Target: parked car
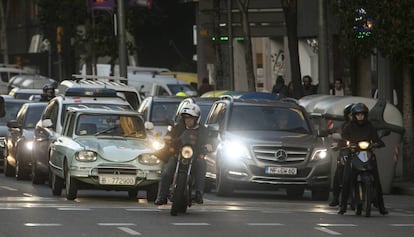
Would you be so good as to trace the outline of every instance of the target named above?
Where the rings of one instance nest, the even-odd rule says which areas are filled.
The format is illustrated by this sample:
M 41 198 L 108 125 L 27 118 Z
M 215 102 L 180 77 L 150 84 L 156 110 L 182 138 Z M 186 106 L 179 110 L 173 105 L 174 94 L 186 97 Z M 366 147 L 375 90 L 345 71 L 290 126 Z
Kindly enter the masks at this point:
M 174 118 L 177 110 L 178 106 L 183 99 L 183 97 L 167 96 L 150 96 L 145 98 L 138 110 L 141 115 L 145 121 L 152 122 L 154 126 L 153 131 L 159 132 L 164 135 L 167 130 L 167 127 Z
M 5 147 L 4 142 L 6 136 L 8 136 L 9 130 L 7 126 L 7 123 L 9 120 L 16 119 L 17 114 L 19 110 L 24 103 L 28 102 L 27 100 L 15 99 L 13 97 L 6 95 L 5 95 L 0 96 L 4 99 L 5 113 L 6 111 L 5 116 L 0 118 L 0 165 L 2 169 L 0 170 L 3 170 L 5 161 L 4 152 Z
M 61 195 L 62 189 L 66 188 L 66 199 L 71 200 L 77 198 L 78 189 L 90 188 L 123 191 L 128 191 L 128 195 L 132 198 L 136 198 L 138 190 L 142 189 L 147 191 L 147 199 L 153 201 L 156 197 L 162 166 L 162 162 L 154 155 L 147 137 L 144 122 L 137 112 L 113 108 L 80 108 L 70 107 L 67 112 L 62 134 L 50 147 L 50 156 L 51 184 L 53 195 Z M 52 123 L 49 118 L 42 123 Z
M 37 103 L 26 103 L 22 105 L 15 119 L 7 121 L 7 125 L 10 131 L 8 135 L 5 139 L 5 149 L 4 153 L 7 158 L 4 163 L 4 172 L 6 176 L 10 177 L 15 175 L 18 180 L 30 178 L 31 168 L 34 128 L 47 104 L 43 102 Z
M 126 110 L 131 110 L 133 109 L 129 103 L 125 99 L 118 97 L 116 91 L 112 89 L 94 88 L 70 88 L 65 91 L 65 95 L 59 95 L 49 101 L 48 105 L 43 112 L 39 121 L 36 125 L 34 133 L 32 172 L 32 182 L 35 184 L 40 184 L 45 182 L 49 177 L 49 145 L 57 139 L 63 131 L 63 123 L 67 109 L 70 107 L 94 107 L 118 108 Z M 51 121 L 53 123 L 44 123 L 45 120 Z
M 215 101 L 206 119 L 205 126 L 213 133 L 217 133 L 214 140 L 218 141 L 217 150 L 206 156 L 207 166 L 206 180 L 214 183 L 218 195 L 230 195 L 237 189 L 264 188 L 268 189 L 285 188 L 288 196 L 293 197 L 298 197 L 303 195 L 305 189 L 310 189 L 312 193 L 312 198 L 316 200 L 327 200 L 329 196 L 331 159 L 329 157 L 328 145 L 316 134 L 325 135 L 314 130 L 311 125 L 307 114 L 304 108 L 296 103 L 266 100 L 240 100 L 229 98 Z

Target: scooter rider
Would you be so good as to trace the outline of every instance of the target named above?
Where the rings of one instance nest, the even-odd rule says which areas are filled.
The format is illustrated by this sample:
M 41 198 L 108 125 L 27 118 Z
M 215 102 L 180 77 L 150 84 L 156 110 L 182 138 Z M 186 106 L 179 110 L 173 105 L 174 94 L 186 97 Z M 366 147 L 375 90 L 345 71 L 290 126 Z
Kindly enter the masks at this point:
M 385 145 L 378 135 L 376 130 L 373 126 L 368 120 L 368 108 L 365 104 L 361 103 L 357 103 L 351 108 L 352 116 L 352 121 L 344 129 L 342 133 L 342 138 L 352 143 L 356 143 L 363 140 L 371 141 L 376 148 L 384 147 Z M 347 201 L 354 176 L 352 173 L 351 160 L 352 159 L 348 159 L 344 166 L 343 186 L 340 209 L 338 214 L 345 214 L 347 207 Z M 388 212 L 384 205 L 384 203 L 377 165 L 375 157 L 371 157 L 371 162 L 374 167 L 374 171 L 373 173 L 376 184 L 377 199 L 377 203 L 379 210 L 380 214 L 384 215 L 388 214 Z
M 180 121 L 165 138 L 168 144 L 168 140 L 173 140 L 180 137 L 180 136 L 185 129 L 194 129 L 198 130 L 198 133 L 196 157 L 193 161 L 192 173 L 195 181 L 194 187 L 195 191 L 195 202 L 201 204 L 203 203 L 203 193 L 205 182 L 204 184 L 206 169 L 206 163 L 204 159 L 204 151 L 211 151 L 212 147 L 206 144 L 204 139 L 208 137 L 203 135 L 207 130 L 202 128 L 199 124 L 201 117 L 201 112 L 199 106 L 195 104 L 188 104 L 182 108 L 179 116 L 181 117 Z M 158 196 L 155 201 L 155 205 L 160 205 L 167 204 L 167 199 L 170 186 L 172 182 L 177 159 L 174 155 L 172 155 L 165 166 L 162 173 L 161 179 L 159 183 Z
M 337 159 L 337 164 L 334 177 L 333 186 L 333 200 L 328 205 L 333 207 L 339 205 L 339 199 L 341 192 L 343 180 L 344 165 L 345 160 L 344 157 L 348 155 L 343 153 L 346 152 L 340 148 L 344 146 L 343 142 L 339 141 L 336 145 L 336 149 L 339 149 L 339 153 Z M 342 123 L 340 132 L 349 124 L 352 119 L 352 115 L 351 110 L 354 103 L 353 103 L 346 105 L 343 110 L 343 113 L 344 123 Z

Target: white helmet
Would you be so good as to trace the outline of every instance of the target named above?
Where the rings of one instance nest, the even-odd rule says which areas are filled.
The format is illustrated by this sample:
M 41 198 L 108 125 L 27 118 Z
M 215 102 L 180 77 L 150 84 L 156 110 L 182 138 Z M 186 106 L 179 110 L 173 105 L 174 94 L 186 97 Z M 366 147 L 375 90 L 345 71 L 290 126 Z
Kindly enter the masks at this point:
M 197 120 L 197 124 L 199 124 L 201 117 L 201 113 L 200 109 L 198 105 L 193 103 L 190 103 L 186 105 L 181 109 L 181 116 L 187 114 L 194 117 L 198 118 Z

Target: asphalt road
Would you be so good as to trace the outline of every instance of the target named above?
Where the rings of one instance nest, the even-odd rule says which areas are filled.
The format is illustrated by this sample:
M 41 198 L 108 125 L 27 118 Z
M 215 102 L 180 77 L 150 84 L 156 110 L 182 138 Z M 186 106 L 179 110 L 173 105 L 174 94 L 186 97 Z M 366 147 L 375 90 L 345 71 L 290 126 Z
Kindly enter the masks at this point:
M 138 200 L 129 200 L 126 192 L 114 192 L 90 190 L 79 190 L 79 198 L 74 201 L 68 201 L 63 197 L 54 197 L 48 185 L 32 185 L 30 181 L 18 181 L 0 174 L 0 237 L 29 236 L 37 237 L 44 236 L 98 236 L 102 237 L 111 236 L 199 236 L 237 237 L 266 236 L 329 236 L 333 235 L 374 237 L 383 236 L 411 236 L 414 231 L 414 197 L 401 195 L 385 195 L 386 206 L 390 209 L 390 215 L 382 216 L 374 209 L 373 216 L 369 218 L 356 216 L 350 211 L 343 216 L 336 214 L 337 209 L 329 207 L 326 202 L 311 201 L 309 192 L 301 200 L 288 200 L 283 191 L 265 192 L 248 192 L 238 193 L 232 197 L 218 197 L 213 193 L 205 194 L 205 204 L 191 207 L 186 214 L 173 217 L 169 214 L 169 204 L 159 207 L 147 202 L 145 198 L 145 193 L 140 193 Z

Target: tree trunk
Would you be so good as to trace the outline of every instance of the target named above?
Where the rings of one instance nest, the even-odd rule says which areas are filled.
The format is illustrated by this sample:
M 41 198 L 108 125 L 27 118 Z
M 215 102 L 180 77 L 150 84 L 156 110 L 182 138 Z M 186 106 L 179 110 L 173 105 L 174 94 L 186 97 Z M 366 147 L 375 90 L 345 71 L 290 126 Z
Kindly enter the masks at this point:
M 256 91 L 255 78 L 253 63 L 252 48 L 250 29 L 248 19 L 248 6 L 249 0 L 245 0 L 243 3 L 242 0 L 237 0 L 238 6 L 241 14 L 242 20 L 242 24 L 244 39 L 245 59 L 246 69 L 247 83 L 248 87 L 248 91 Z M 230 55 L 231 58 L 234 55 Z M 228 39 L 231 40 L 233 39 Z
M 405 132 L 403 136 L 403 177 L 409 179 L 414 178 L 414 159 L 413 155 L 414 151 L 413 126 L 413 117 L 412 119 L 413 111 L 413 105 L 412 103 L 413 99 L 412 94 L 411 73 L 411 68 L 407 65 L 405 65 L 403 71 L 403 125 L 405 129 Z
M 299 59 L 298 43 L 297 32 L 297 0 L 282 0 L 282 3 L 285 20 L 287 31 L 288 43 L 288 47 L 290 58 L 291 80 L 293 85 L 294 91 L 294 97 L 298 99 L 303 96 L 303 91 L 302 86 L 301 73 Z

